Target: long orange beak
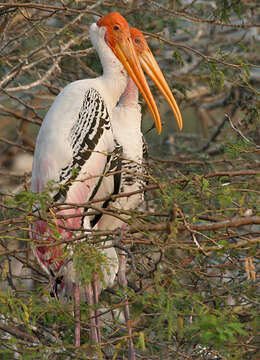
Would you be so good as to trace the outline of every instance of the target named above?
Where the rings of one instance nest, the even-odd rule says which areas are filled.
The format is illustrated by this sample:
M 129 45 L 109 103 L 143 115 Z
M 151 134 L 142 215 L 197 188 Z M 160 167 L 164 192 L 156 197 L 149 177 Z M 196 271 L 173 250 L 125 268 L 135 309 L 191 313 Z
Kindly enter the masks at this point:
M 131 38 L 121 39 L 119 43 L 118 41 L 112 49 L 115 54 L 127 71 L 130 77 L 131 77 L 142 94 L 144 98 L 152 113 L 158 133 L 161 134 L 162 127 L 159 112 L 156 104 L 148 84 L 144 74 L 137 55 Z
M 159 67 L 159 66 L 154 57 L 142 33 L 137 29 L 131 28 L 130 32 L 132 37 L 137 54 L 143 69 L 151 79 L 156 85 L 162 93 L 170 106 L 173 112 L 179 128 L 181 130 L 183 126 L 182 116 L 176 101 L 168 85 L 162 72 Z

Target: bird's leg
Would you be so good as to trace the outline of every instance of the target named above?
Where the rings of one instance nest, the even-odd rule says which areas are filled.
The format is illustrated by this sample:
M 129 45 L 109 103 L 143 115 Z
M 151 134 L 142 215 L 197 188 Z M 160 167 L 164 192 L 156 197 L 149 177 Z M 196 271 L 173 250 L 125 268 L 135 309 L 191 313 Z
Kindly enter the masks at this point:
M 98 336 L 96 326 L 95 314 L 95 310 L 93 309 L 94 305 L 94 297 L 92 284 L 91 283 L 86 285 L 86 292 L 87 302 L 90 308 L 90 333 L 91 339 L 94 343 L 98 343 Z
M 98 340 L 99 343 L 101 343 L 101 333 L 100 320 L 98 306 L 99 297 L 98 286 L 98 274 L 94 274 L 93 277 L 94 277 L 93 284 L 94 301 L 95 307 L 96 305 L 95 312 L 95 316 L 96 328 Z
M 80 347 L 80 288 L 79 284 L 75 284 L 74 282 L 73 286 L 74 294 L 74 307 L 75 325 L 75 345 L 76 347 Z
M 132 336 L 132 329 L 130 319 L 130 314 L 129 307 L 126 290 L 127 286 L 126 272 L 127 254 L 122 250 L 120 250 L 119 255 L 119 263 L 118 280 L 119 284 L 122 289 L 124 297 L 125 304 L 124 307 L 124 313 L 125 321 L 127 325 L 128 334 L 129 340 L 128 338 L 129 346 L 129 352 L 128 356 L 129 360 L 134 360 L 136 359 L 134 346 Z

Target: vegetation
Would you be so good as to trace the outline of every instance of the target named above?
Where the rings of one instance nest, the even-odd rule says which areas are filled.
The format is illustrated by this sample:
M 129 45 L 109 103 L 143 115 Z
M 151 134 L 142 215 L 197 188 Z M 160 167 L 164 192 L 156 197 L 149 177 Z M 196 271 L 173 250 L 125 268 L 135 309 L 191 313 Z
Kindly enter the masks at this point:
M 92 244 L 100 244 L 106 239 L 122 245 L 128 255 L 128 283 L 127 293 L 134 330 L 134 341 L 138 359 L 220 360 L 259 360 L 260 336 L 259 299 L 260 189 L 260 103 L 259 99 L 260 83 L 260 4 L 256 1 L 229 0 L 199 1 L 151 1 L 132 0 L 126 1 L 57 1 L 52 4 L 48 1 L 41 0 L 32 2 L 0 2 L 0 126 L 1 132 L 0 193 L 0 359 L 92 359 L 95 353 L 100 358 L 124 359 L 127 355 L 127 331 L 119 316 L 125 301 L 125 291 L 115 284 L 114 288 L 103 292 L 100 307 L 102 313 L 112 308 L 114 317 L 104 317 L 102 350 L 89 343 L 89 310 L 82 301 L 81 310 L 82 346 L 76 349 L 74 345 L 74 328 L 73 305 L 71 301 L 60 301 L 51 297 L 49 280 L 32 255 L 32 245 L 28 232 L 33 221 L 40 216 L 47 221 L 52 229 L 56 245 L 65 242 L 56 230 L 54 213 L 47 210 L 63 206 L 52 201 L 50 191 L 34 194 L 30 192 L 30 173 L 18 172 L 14 162 L 23 153 L 32 156 L 37 132 L 47 110 L 55 97 L 66 84 L 77 79 L 98 76 L 101 72 L 101 66 L 89 40 L 89 26 L 98 16 L 116 10 L 125 16 L 129 23 L 145 32 L 148 41 L 180 105 L 184 120 L 184 133 L 178 133 L 166 104 L 157 96 L 164 125 L 164 129 L 160 139 L 150 127 L 150 115 L 143 102 L 143 131 L 149 144 L 148 183 L 145 187 L 145 201 L 141 208 L 131 213 L 126 231 L 117 230 L 112 233 L 92 231 L 87 242 L 76 242 L 90 234 L 83 229 L 66 242 L 65 248 L 74 247 L 73 261 L 83 283 L 88 282 L 92 271 L 100 272 L 100 264 L 110 265 Z M 36 215 L 33 209 L 40 205 L 42 209 L 41 215 Z M 123 212 L 110 211 L 115 216 L 124 216 Z M 86 205 L 97 212 L 93 201 Z

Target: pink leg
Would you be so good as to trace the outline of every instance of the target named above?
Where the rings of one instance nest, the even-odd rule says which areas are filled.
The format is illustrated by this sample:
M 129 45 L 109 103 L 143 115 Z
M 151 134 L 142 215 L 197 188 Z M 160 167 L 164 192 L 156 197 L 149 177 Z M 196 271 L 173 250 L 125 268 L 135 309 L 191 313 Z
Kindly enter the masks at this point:
M 87 284 L 86 289 L 87 302 L 91 309 L 90 310 L 90 333 L 91 339 L 94 343 L 98 343 L 98 336 L 96 327 L 95 310 L 93 310 L 94 304 L 94 297 L 93 290 L 91 282 L 90 284 Z
M 98 275 L 96 274 L 94 274 L 93 287 L 94 298 L 94 302 L 95 306 L 98 306 L 99 297 L 98 288 Z M 96 330 L 97 332 L 98 342 L 101 343 L 101 331 L 100 320 L 98 307 L 96 307 L 95 312 Z
M 76 321 L 75 328 L 75 345 L 76 347 L 80 347 L 80 288 L 78 284 L 73 284 L 74 294 L 74 309 L 75 323 Z
M 130 314 L 128 301 L 126 291 L 127 286 L 126 271 L 127 256 L 124 251 L 120 250 L 119 257 L 119 263 L 118 280 L 119 284 L 122 289 L 124 296 L 125 300 L 124 313 L 125 321 L 127 325 L 128 334 L 129 338 L 128 342 L 129 344 L 129 348 L 128 359 L 131 360 L 136 360 L 135 351 L 132 336 L 132 329 L 130 319 Z

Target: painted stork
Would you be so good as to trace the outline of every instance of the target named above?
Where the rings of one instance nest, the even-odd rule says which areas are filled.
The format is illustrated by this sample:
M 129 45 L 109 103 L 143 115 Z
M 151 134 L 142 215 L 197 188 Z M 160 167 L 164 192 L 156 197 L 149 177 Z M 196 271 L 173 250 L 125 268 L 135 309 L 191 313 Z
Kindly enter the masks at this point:
M 146 145 L 141 130 L 141 108 L 138 102 L 138 89 L 131 77 L 128 77 L 127 86 L 112 114 L 111 123 L 115 139 L 122 149 L 121 164 L 121 181 L 120 192 L 131 193 L 137 190 L 143 190 L 146 181 L 145 172 L 145 155 L 147 151 Z M 169 104 L 173 112 L 179 128 L 181 130 L 183 125 L 181 113 L 169 87 L 141 31 L 135 28 L 131 28 L 130 31 L 136 52 L 143 68 L 161 91 Z M 144 193 L 142 191 L 132 195 L 117 199 L 113 206 L 125 210 L 135 209 L 143 200 Z M 125 271 L 126 269 L 127 255 L 120 249 L 118 278 L 124 292 L 127 285 L 127 281 Z M 127 296 L 125 300 L 124 314 L 128 329 L 130 359 L 134 358 L 134 350 L 132 340 L 132 329 L 130 325 L 130 317 Z M 123 226 L 123 222 L 117 219 L 117 227 Z M 110 217 L 104 216 L 103 220 L 108 222 Z M 110 219 L 113 223 L 113 218 Z
M 91 25 L 90 32 L 91 40 L 99 55 L 103 68 L 103 75 L 95 79 L 82 80 L 76 81 L 66 86 L 57 97 L 45 117 L 37 138 L 33 165 L 31 191 L 36 192 L 43 192 L 50 180 L 62 185 L 52 194 L 55 202 L 81 204 L 96 198 L 101 199 L 119 191 L 121 179 L 116 176 L 104 176 L 114 170 L 118 170 L 121 165 L 120 158 L 120 142 L 116 141 L 111 124 L 116 106 L 120 97 L 126 88 L 129 74 L 143 95 L 152 113 L 159 134 L 161 130 L 160 116 L 152 95 L 143 73 L 131 39 L 129 27 L 125 19 L 119 13 L 112 13 L 103 17 L 96 23 Z M 79 314 L 80 290 L 79 279 L 72 262 L 72 256 L 64 258 L 64 245 L 50 246 L 54 239 L 53 231 L 45 220 L 36 220 L 33 225 L 30 235 L 33 240 L 33 251 L 40 265 L 49 276 L 53 287 L 53 293 L 57 295 L 73 295 L 75 304 L 75 312 L 77 320 L 75 331 L 75 345 L 80 346 L 79 328 Z M 66 241 L 72 240 L 75 229 L 114 229 L 118 225 L 111 222 L 111 218 L 103 217 L 90 218 L 82 215 L 86 210 L 83 205 L 78 207 L 61 210 L 55 214 L 63 215 L 64 219 L 54 217 L 60 237 Z M 104 267 L 105 286 L 111 286 L 118 271 L 118 260 L 115 250 L 112 246 L 104 251 L 109 260 L 110 268 L 108 272 Z M 89 305 L 97 304 L 98 298 L 97 274 L 93 274 L 93 282 L 85 287 L 86 297 Z M 100 342 L 100 336 L 95 318 L 96 312 L 91 309 L 91 339 L 95 342 Z M 99 203 L 100 209 L 108 204 Z M 41 212 L 39 207 L 36 212 L 39 216 Z M 54 213 L 50 208 L 50 214 Z

